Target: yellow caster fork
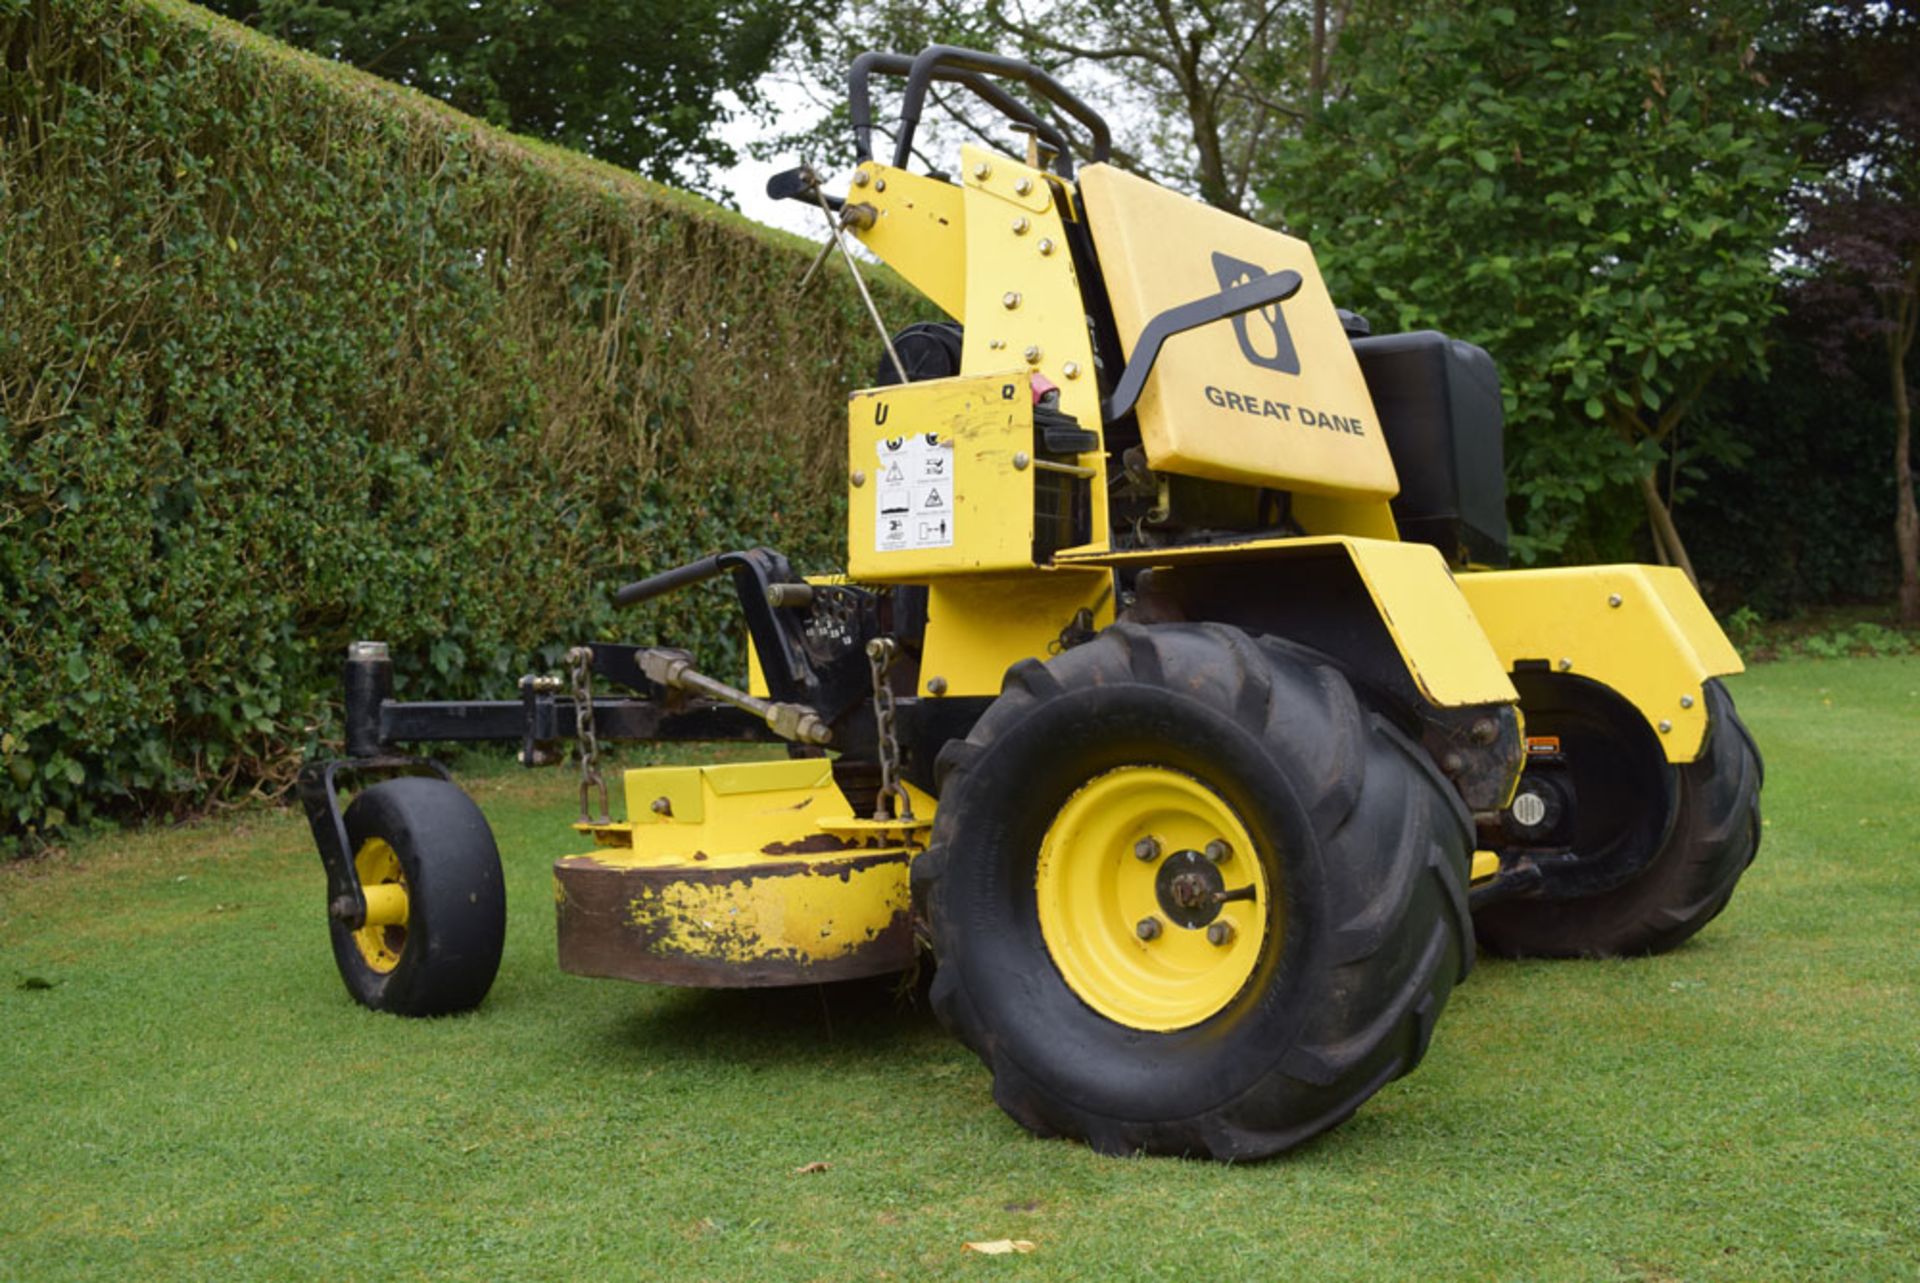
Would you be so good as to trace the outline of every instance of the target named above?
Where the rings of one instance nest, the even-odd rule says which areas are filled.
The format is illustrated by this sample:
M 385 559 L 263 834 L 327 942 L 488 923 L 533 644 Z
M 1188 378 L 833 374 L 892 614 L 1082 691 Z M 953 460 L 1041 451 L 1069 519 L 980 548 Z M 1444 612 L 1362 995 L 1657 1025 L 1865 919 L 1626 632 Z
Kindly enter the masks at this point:
M 398 854 L 386 840 L 371 837 L 361 845 L 355 856 L 355 864 L 366 905 L 364 923 L 353 932 L 353 940 L 367 966 L 377 973 L 391 973 L 398 964 L 406 943 L 409 906 L 407 883 Z

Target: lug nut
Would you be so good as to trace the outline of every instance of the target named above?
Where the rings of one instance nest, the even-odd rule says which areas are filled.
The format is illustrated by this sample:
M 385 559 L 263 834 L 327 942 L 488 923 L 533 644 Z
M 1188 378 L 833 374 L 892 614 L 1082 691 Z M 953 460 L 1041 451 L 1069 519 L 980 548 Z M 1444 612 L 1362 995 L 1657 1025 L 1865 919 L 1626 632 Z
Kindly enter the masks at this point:
M 1232 856 L 1232 849 L 1229 843 L 1221 839 L 1214 839 L 1207 844 L 1204 851 L 1205 859 L 1214 864 L 1222 864 Z
M 1233 925 L 1227 920 L 1218 920 L 1208 926 L 1206 933 L 1209 943 L 1219 947 L 1223 947 L 1231 943 L 1234 938 L 1235 933 Z
M 1161 924 L 1158 918 L 1150 916 L 1140 920 L 1135 928 L 1137 937 L 1144 941 L 1150 941 L 1158 937 L 1161 932 Z
M 1143 861 L 1152 861 L 1158 859 L 1161 853 L 1161 845 L 1158 839 L 1152 836 L 1147 836 L 1136 842 L 1134 849 L 1135 857 Z

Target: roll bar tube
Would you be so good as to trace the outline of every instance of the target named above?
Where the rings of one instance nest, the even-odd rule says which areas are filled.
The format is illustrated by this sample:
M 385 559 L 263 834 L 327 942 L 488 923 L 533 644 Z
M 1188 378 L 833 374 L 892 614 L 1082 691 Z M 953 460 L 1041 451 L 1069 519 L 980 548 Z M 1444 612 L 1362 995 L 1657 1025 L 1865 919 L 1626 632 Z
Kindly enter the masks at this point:
M 849 116 L 854 132 L 856 160 L 871 161 L 872 112 L 868 81 L 873 73 L 907 77 L 893 164 L 897 169 L 906 167 L 930 85 L 935 81 L 959 83 L 1014 122 L 1027 127 L 1056 151 L 1055 169 L 1063 177 L 1072 177 L 1071 149 L 1060 131 L 985 77 L 990 74 L 1021 82 L 1085 126 L 1091 138 L 1090 157 L 1097 162 L 1108 159 L 1111 145 L 1110 131 L 1104 120 L 1040 68 L 1020 60 L 956 47 L 935 45 L 911 59 L 897 53 L 865 52 L 855 59 L 849 72 Z

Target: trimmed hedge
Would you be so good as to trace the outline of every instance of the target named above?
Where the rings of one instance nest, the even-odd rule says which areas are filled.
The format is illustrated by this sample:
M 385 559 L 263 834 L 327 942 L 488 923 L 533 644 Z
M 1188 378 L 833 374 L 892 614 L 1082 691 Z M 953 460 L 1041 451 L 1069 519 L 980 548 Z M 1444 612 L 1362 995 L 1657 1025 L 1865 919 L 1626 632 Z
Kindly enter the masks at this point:
M 335 733 L 338 661 L 352 637 L 389 639 L 407 697 L 507 696 L 512 679 L 588 636 L 655 635 L 693 645 L 713 664 L 739 666 L 737 627 L 723 593 L 684 593 L 639 618 L 612 615 L 607 587 L 721 547 L 767 543 L 818 569 L 841 560 L 838 472 L 845 392 L 870 372 L 875 338 L 844 275 L 825 275 L 804 298 L 792 291 L 812 247 L 609 167 L 498 133 L 421 96 L 280 46 L 191 6 L 142 0 L 0 0 L 0 671 L 0 846 L 32 841 L 97 814 L 170 813 L 288 780 L 302 750 Z M 899 324 L 917 309 L 901 286 L 879 282 L 884 315 Z

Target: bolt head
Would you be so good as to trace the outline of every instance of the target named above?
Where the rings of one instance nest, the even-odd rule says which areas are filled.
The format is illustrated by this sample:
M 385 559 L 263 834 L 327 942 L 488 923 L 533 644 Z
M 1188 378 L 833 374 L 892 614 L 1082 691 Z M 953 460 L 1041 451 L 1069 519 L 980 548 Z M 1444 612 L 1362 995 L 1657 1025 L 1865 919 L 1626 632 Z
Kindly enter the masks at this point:
M 1222 919 L 1214 922 L 1207 927 L 1206 934 L 1208 942 L 1218 947 L 1223 947 L 1231 943 L 1235 935 L 1235 930 L 1231 922 Z
M 1663 719 L 1658 724 L 1659 731 L 1663 734 L 1670 733 L 1672 729 L 1672 721 Z
M 1049 238 L 1043 238 L 1038 242 L 1037 247 L 1039 253 L 1043 256 L 1051 255 L 1054 251 L 1055 247 L 1055 243 Z
M 983 180 L 987 178 L 991 172 L 991 167 L 989 163 L 982 161 L 976 163 L 971 171 L 974 178 L 978 180 Z
M 869 184 L 871 176 L 865 169 L 855 171 L 851 179 L 852 185 L 856 187 L 863 187 Z
M 1080 366 L 1075 362 L 1067 362 L 1063 367 L 1062 372 L 1065 378 L 1070 380 L 1077 379 L 1080 373 Z
M 1021 195 L 1027 195 L 1032 189 L 1032 181 L 1024 176 L 1017 179 L 1013 185 L 1016 194 Z
M 1689 695 L 1683 695 L 1680 699 L 1680 706 L 1684 709 L 1691 709 L 1694 705 L 1695 701 L 1693 696 Z
M 1018 308 L 1021 302 L 1021 294 L 1012 290 L 1004 293 L 1002 299 L 1003 307 L 1009 310 Z
M 856 487 L 860 487 L 864 485 L 866 481 L 866 473 L 862 470 L 856 470 L 852 472 L 850 479 L 852 486 Z
M 1608 605 L 1613 608 L 1619 608 L 1623 603 L 1623 598 L 1619 593 L 1609 594 Z
M 1158 937 L 1162 930 L 1160 921 L 1155 917 L 1150 916 L 1140 920 L 1136 925 L 1135 931 L 1138 938 L 1144 941 L 1150 941 Z
M 1030 220 L 1023 215 L 1012 220 L 1011 229 L 1015 235 L 1024 235 L 1030 228 Z
M 1156 837 L 1149 835 L 1136 842 L 1134 849 L 1135 857 L 1142 861 L 1153 861 L 1158 859 L 1162 850 L 1160 842 Z
M 330 901 L 328 911 L 331 918 L 345 925 L 354 926 L 358 915 L 353 897 L 342 895 Z
M 884 192 L 886 189 L 886 182 L 884 178 L 875 179 L 874 187 L 876 192 Z
M 1022 451 L 1014 454 L 1012 459 L 1013 465 L 1016 470 L 1024 470 L 1030 465 L 1031 461 L 1030 457 L 1026 452 Z
M 1036 345 L 1028 345 L 1023 352 L 1023 356 L 1026 361 L 1031 364 L 1035 364 L 1039 362 L 1042 354 L 1042 349 Z
M 1573 661 L 1567 657 L 1562 657 L 1558 662 L 1558 670 L 1562 672 L 1567 672 L 1572 670 L 1573 666 Z
M 1470 736 L 1475 743 L 1482 745 L 1490 745 L 1498 738 L 1498 726 L 1491 718 L 1483 718 L 1475 721 L 1470 729 Z
M 941 676 L 932 676 L 927 683 L 927 688 L 930 694 L 937 696 L 945 694 L 948 688 L 948 680 Z
M 649 807 L 651 812 L 657 815 L 670 817 L 673 812 L 671 800 L 663 795 L 652 800 Z
M 1214 864 L 1222 864 L 1232 857 L 1232 846 L 1223 839 L 1215 839 L 1208 842 L 1204 850 L 1205 859 Z

